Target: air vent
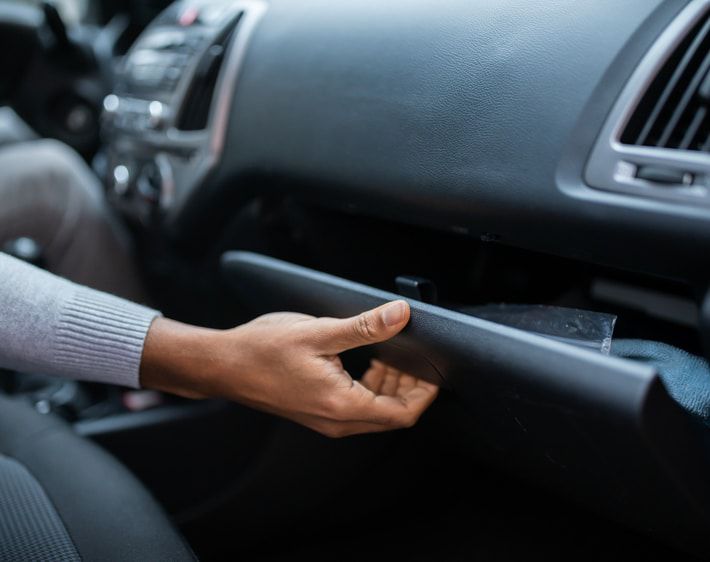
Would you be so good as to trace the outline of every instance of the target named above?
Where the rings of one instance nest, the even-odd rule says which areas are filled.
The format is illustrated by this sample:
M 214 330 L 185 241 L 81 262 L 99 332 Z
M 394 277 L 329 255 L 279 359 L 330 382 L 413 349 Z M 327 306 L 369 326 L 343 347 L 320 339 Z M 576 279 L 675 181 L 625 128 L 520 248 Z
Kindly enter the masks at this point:
M 668 203 L 683 205 L 686 213 L 710 212 L 710 0 L 690 0 L 656 40 L 628 80 L 610 113 L 592 150 L 585 172 L 585 180 L 588 187 L 656 200 L 666 210 Z M 633 206 L 634 202 L 625 198 L 615 200 L 617 204 Z
M 199 63 L 181 110 L 177 125 L 178 129 L 188 131 L 202 130 L 207 127 L 211 105 L 225 54 L 242 14 L 239 14 L 202 56 Z
M 710 14 L 706 13 L 683 39 L 664 64 L 637 106 L 620 139 L 623 144 L 640 146 L 710 152 Z

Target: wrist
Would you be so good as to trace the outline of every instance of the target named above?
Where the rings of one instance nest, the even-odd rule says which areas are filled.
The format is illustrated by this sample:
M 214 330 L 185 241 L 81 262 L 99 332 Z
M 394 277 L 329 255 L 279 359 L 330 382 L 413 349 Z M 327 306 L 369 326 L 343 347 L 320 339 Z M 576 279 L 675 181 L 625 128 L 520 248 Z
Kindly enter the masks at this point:
M 189 398 L 206 398 L 213 394 L 210 390 L 216 363 L 221 357 L 215 347 L 215 342 L 222 332 L 217 330 L 192 326 L 164 318 L 156 318 L 149 330 L 145 341 L 140 370 L 140 383 L 142 387 L 167 392 Z

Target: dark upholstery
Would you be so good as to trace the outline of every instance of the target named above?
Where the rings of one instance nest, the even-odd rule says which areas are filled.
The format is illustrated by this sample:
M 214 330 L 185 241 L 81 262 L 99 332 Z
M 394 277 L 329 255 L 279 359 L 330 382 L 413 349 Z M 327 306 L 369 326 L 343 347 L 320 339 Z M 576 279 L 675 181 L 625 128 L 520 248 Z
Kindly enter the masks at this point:
M 40 415 L 27 405 L 0 395 L 0 471 L 4 471 L 7 490 L 13 489 L 13 497 L 18 498 L 18 493 L 25 493 L 25 499 L 20 501 L 0 501 L 0 525 L 19 524 L 23 526 L 21 533 L 37 533 L 42 526 L 47 529 L 46 544 L 61 545 L 69 552 L 72 544 L 82 560 L 121 561 L 171 561 L 194 560 L 194 556 L 158 505 L 132 474 L 101 448 L 73 433 L 68 425 L 53 417 Z M 34 544 L 25 559 L 41 561 L 42 544 Z M 18 536 L 14 543 L 2 541 L 0 545 L 0 559 L 6 560 L 5 545 L 22 542 L 22 536 Z M 57 552 L 52 552 L 47 559 L 58 560 Z M 66 530 L 67 536 L 62 537 L 62 526 Z M 18 485 L 28 489 L 16 490 Z M 49 503 L 42 498 L 43 493 Z
M 24 466 L 12 458 L 0 456 L 0 559 L 6 562 L 20 562 L 28 560 L 53 560 L 59 562 L 75 562 L 81 560 L 74 544 L 56 509 L 38 481 L 34 478 Z

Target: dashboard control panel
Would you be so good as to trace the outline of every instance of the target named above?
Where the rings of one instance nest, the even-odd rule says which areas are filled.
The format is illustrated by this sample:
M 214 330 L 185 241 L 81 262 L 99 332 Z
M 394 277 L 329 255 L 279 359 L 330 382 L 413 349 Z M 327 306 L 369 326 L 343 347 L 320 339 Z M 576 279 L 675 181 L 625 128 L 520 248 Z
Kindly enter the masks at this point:
M 177 192 L 193 188 L 202 181 L 218 159 L 224 132 L 216 123 L 225 119 L 248 36 L 265 6 L 257 1 L 201 0 L 182 0 L 172 4 L 151 23 L 136 41 L 118 66 L 113 92 L 104 99 L 102 127 L 106 147 L 102 167 L 110 200 L 123 213 L 142 222 L 150 221 L 167 210 Z

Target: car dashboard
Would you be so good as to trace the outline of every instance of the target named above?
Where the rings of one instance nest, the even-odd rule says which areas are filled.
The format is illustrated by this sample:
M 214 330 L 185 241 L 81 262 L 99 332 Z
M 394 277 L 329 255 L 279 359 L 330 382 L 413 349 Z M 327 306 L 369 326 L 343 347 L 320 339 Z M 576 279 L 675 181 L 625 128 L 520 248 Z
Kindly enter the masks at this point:
M 127 57 L 114 94 L 106 102 L 106 121 L 111 128 L 109 177 L 117 200 L 144 198 L 153 203 L 134 207 L 135 212 L 152 217 L 155 202 L 162 222 L 175 233 L 200 231 L 214 225 L 214 213 L 239 192 L 246 197 L 256 189 L 278 189 L 354 212 L 434 228 L 568 257 L 701 282 L 707 278 L 707 266 L 696 258 L 708 241 L 708 202 L 707 117 L 699 116 L 695 150 L 637 146 L 623 138 L 630 111 L 680 42 L 708 18 L 706 2 L 637 2 L 623 3 L 525 3 L 452 2 L 433 8 L 427 3 L 357 2 L 335 8 L 327 2 L 230 3 L 186 27 L 176 17 L 200 3 L 176 4 L 148 28 Z M 688 70 L 703 73 L 702 59 Z
M 285 309 L 332 316 L 351 314 L 398 296 L 391 281 L 397 275 L 422 272 L 437 280 L 443 299 L 428 298 L 420 289 L 405 294 L 412 299 L 412 324 L 392 346 L 381 346 L 376 354 L 454 392 L 477 422 L 467 437 L 483 459 L 516 471 L 688 551 L 707 554 L 703 533 L 710 518 L 710 490 L 704 480 L 705 454 L 697 428 L 671 398 L 654 368 L 560 343 L 463 313 L 466 305 L 494 301 L 580 304 L 579 293 L 605 277 L 681 296 L 687 313 L 667 312 L 685 331 L 663 324 L 664 338 L 684 338 L 698 354 L 710 336 L 710 300 L 705 300 L 710 269 L 710 121 L 710 0 L 587 0 L 579 2 L 454 0 L 446 2 L 360 0 L 356 2 L 183 0 L 170 5 L 140 36 L 123 59 L 102 113 L 104 147 L 97 160 L 112 205 L 141 233 L 219 274 L 229 298 L 254 314 Z M 646 323 L 629 335 L 649 338 L 659 334 Z

